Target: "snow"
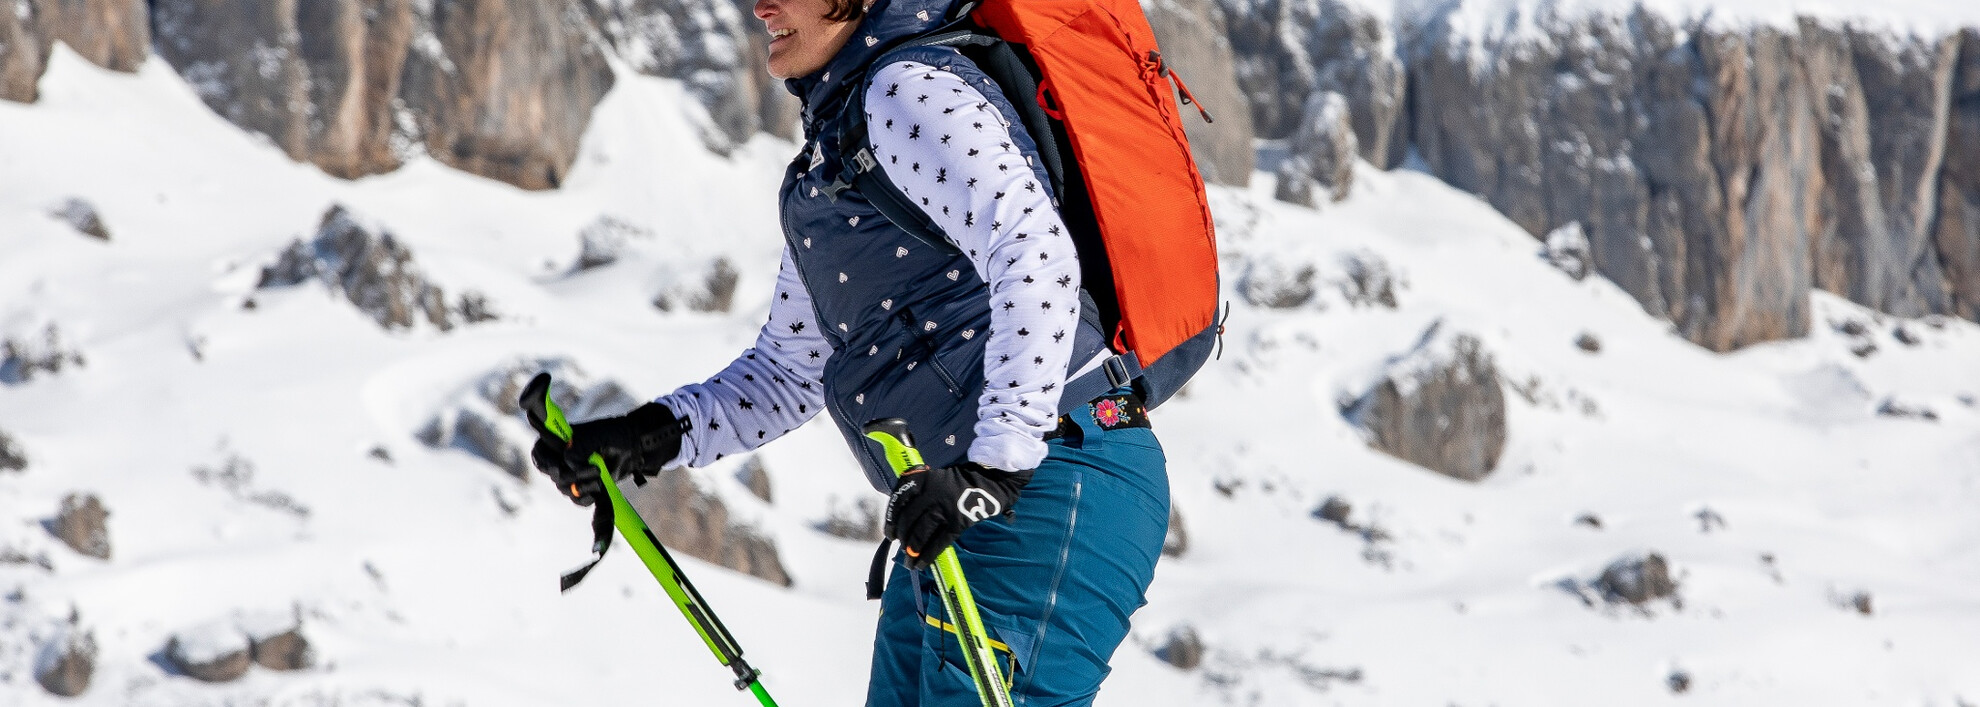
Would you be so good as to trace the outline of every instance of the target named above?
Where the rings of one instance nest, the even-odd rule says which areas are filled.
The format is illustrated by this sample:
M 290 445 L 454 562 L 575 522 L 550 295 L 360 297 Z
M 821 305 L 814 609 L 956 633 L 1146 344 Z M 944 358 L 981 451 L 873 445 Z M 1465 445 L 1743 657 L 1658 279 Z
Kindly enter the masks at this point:
M 702 149 L 681 83 L 625 75 L 601 106 L 564 190 L 529 194 L 418 158 L 397 173 L 348 182 L 330 178 L 215 117 L 163 62 L 148 61 L 136 76 L 105 73 L 58 46 L 37 105 L 1 104 L 0 146 L 0 336 L 36 336 L 52 321 L 88 364 L 0 389 L 0 427 L 29 453 L 26 472 L 0 474 L 0 544 L 54 565 L 0 564 L 0 646 L 44 645 L 75 609 L 101 655 L 91 690 L 75 700 L 51 697 L 32 681 L 35 650 L 0 649 L 0 703 L 21 705 L 748 704 L 623 546 L 567 596 L 554 578 L 585 560 L 589 517 L 539 481 L 523 483 L 458 448 L 429 448 L 414 437 L 435 415 L 477 395 L 486 375 L 518 360 L 554 360 L 647 397 L 710 374 L 748 344 L 766 311 L 780 245 L 773 188 L 797 146 L 760 136 L 723 160 Z M 1606 279 L 1572 280 L 1544 260 L 1544 246 L 1483 204 L 1418 173 L 1360 169 L 1351 198 L 1318 212 L 1273 202 L 1270 174 L 1213 196 L 1233 313 L 1221 360 L 1155 416 L 1192 549 L 1164 562 L 1099 705 L 1664 704 L 1673 672 L 1689 675 L 1688 704 L 1955 704 L 1980 700 L 1980 531 L 1970 512 L 1980 498 L 1980 326 L 1958 320 L 1898 321 L 1817 292 L 1812 336 L 1719 356 L 1684 342 Z M 694 478 L 776 543 L 795 584 L 785 589 L 685 557 L 684 567 L 784 705 L 855 704 L 863 693 L 875 607 L 861 599 L 870 544 L 829 537 L 817 524 L 870 491 L 831 425 L 820 418 L 760 452 L 777 503 L 750 496 L 729 459 Z M 1337 405 L 1436 323 L 1478 336 L 1508 382 L 1508 446 L 1496 473 L 1478 484 L 1455 481 L 1371 451 Z M 487 292 L 502 321 L 389 334 L 319 283 L 255 293 L 257 274 L 336 203 L 390 229 L 440 287 Z M 177 631 L 298 616 L 319 667 L 211 686 L 171 674 L 151 659 Z M 1683 605 L 1587 606 L 1562 581 L 1590 582 L 1618 558 L 1654 551 L 1671 561 Z M 659 312 L 649 302 L 674 276 L 724 256 L 742 275 L 730 313 Z M 71 491 L 96 492 L 110 511 L 111 561 L 73 554 L 40 527 Z M 1235 276 L 1259 262 L 1324 274 L 1317 304 L 1278 311 L 1245 304 Z M 1351 262 L 1386 262 L 1399 306 L 1350 306 L 1329 282 Z M 582 233 L 605 217 L 653 235 L 623 240 L 616 263 L 573 273 Z M 114 239 L 82 237 L 47 211 L 75 196 L 95 204 Z M 1152 655 L 1181 626 L 1203 637 L 1205 665 L 1185 673 Z M 1877 415 L 1885 399 L 1933 409 L 1936 422 Z M 1352 503 L 1351 529 L 1312 516 L 1332 496 Z M 1870 616 L 1850 605 L 1858 591 L 1874 598 Z M 1598 354 L 1574 345 L 1584 332 L 1603 342 Z

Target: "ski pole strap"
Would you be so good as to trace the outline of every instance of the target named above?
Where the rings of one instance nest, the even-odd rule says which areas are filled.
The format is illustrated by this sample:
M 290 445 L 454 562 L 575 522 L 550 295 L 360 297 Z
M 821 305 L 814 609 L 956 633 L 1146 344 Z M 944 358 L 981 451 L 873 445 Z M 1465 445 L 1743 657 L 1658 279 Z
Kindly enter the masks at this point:
M 583 580 L 588 573 L 603 559 L 611 544 L 613 530 L 615 526 L 613 507 L 608 498 L 598 498 L 599 494 L 593 494 L 594 511 L 592 521 L 594 536 L 592 551 L 594 557 L 582 566 L 560 576 L 560 592 L 567 592 Z
M 870 565 L 868 578 L 866 584 L 868 600 L 880 600 L 884 592 L 886 581 L 887 567 L 891 560 L 892 539 L 883 539 L 878 547 Z

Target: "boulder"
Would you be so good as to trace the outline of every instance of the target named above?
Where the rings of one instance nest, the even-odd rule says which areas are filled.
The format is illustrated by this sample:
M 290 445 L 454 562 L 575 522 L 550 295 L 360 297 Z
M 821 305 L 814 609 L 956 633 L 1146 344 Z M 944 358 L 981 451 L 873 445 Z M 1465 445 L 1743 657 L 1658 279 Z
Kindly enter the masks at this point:
M 614 84 L 613 75 L 577 0 L 433 0 L 418 6 L 414 49 L 408 56 L 400 98 L 414 119 L 429 154 L 442 163 L 533 191 L 559 187 L 576 160 L 579 141 L 590 122 L 592 110 Z
M 298 239 L 278 257 L 277 262 L 264 269 L 256 288 L 261 289 L 291 286 L 315 279 L 332 288 L 387 330 L 408 330 L 422 321 L 447 332 L 458 324 L 489 320 L 494 316 L 485 297 L 472 292 L 449 305 L 444 290 L 428 281 L 413 261 L 413 254 L 389 232 L 366 225 L 340 204 L 326 212 L 314 237 L 308 243 Z
M 654 233 L 647 229 L 608 215 L 599 218 L 579 232 L 580 248 L 579 256 L 571 268 L 575 273 L 609 265 L 617 261 L 631 240 L 650 240 Z
M 1155 655 L 1166 663 L 1183 670 L 1192 670 L 1200 666 L 1204 657 L 1205 649 L 1201 639 L 1192 627 L 1186 625 L 1172 631 L 1164 643 L 1155 650 Z
M 52 211 L 51 215 L 64 221 L 78 232 L 103 241 L 109 241 L 111 236 L 94 205 L 87 201 L 79 198 L 69 198 L 59 207 Z
M 1259 258 L 1251 261 L 1240 280 L 1239 289 L 1241 295 L 1250 305 L 1272 309 L 1293 309 L 1301 307 L 1312 301 L 1316 293 L 1314 282 L 1318 270 L 1312 265 L 1290 267 L 1274 258 Z
M 792 581 L 781 562 L 775 542 L 751 526 L 731 521 L 726 506 L 718 496 L 700 489 L 686 469 L 674 468 L 663 471 L 644 486 L 621 485 L 628 498 L 661 542 L 671 549 L 782 586 L 790 586 Z
M 77 494 L 71 493 L 64 498 L 52 526 L 53 534 L 70 548 L 78 553 L 106 561 L 111 555 L 111 545 L 106 523 L 109 514 L 98 498 L 92 494 Z
M 1678 585 L 1672 577 L 1668 563 L 1662 555 L 1652 552 L 1642 555 L 1634 555 L 1618 559 L 1605 568 L 1593 585 L 1606 601 L 1640 605 L 1659 599 L 1677 597 Z
M 1543 259 L 1574 280 L 1581 281 L 1593 272 L 1595 267 L 1587 236 L 1579 222 L 1573 222 L 1555 229 L 1545 236 L 1541 253 Z
M 1353 307 L 1379 307 L 1395 310 L 1398 306 L 1396 291 L 1398 287 L 1397 278 L 1386 260 L 1370 252 L 1343 254 L 1338 261 L 1343 273 L 1337 283 L 1345 302 Z
M 203 682 L 214 683 L 232 682 L 244 675 L 252 663 L 249 638 L 230 625 L 213 624 L 173 635 L 169 640 L 163 652 L 164 661 L 175 671 Z
M 1338 93 L 1323 92 L 1313 96 L 1306 105 L 1299 123 L 1288 143 L 1286 158 L 1278 169 L 1277 199 L 1306 206 L 1317 206 L 1323 194 L 1326 202 L 1338 202 L 1346 198 L 1351 190 L 1358 142 L 1350 122 L 1346 99 Z M 1320 195 L 1314 194 L 1317 186 Z
M 310 645 L 298 626 L 271 635 L 251 638 L 249 651 L 253 662 L 267 669 L 279 671 L 288 671 L 306 669 L 314 665 L 314 657 Z
M 150 20 L 146 0 L 28 0 L 34 7 L 46 37 L 66 44 L 84 58 L 98 66 L 126 73 L 135 72 L 149 54 L 151 47 Z
M 0 471 L 12 471 L 17 472 L 25 470 L 28 465 L 28 459 L 25 452 L 18 443 L 0 430 Z
M 49 693 L 63 697 L 77 697 L 87 690 L 93 676 L 98 650 L 92 633 L 77 629 L 72 617 L 71 623 L 52 640 L 42 645 L 35 664 L 34 679 Z
M 588 377 L 569 362 L 559 359 L 522 359 L 502 366 L 481 376 L 425 424 L 415 436 L 430 448 L 457 448 L 491 463 L 519 481 L 527 482 L 537 474 L 528 454 L 537 437 L 522 420 L 518 400 L 522 387 L 539 372 L 547 371 L 553 374 L 552 396 L 571 421 L 582 421 L 626 413 L 645 402 L 630 395 L 615 381 L 586 384 Z
M 13 2 L 0 5 L 0 100 L 28 103 L 38 100 L 38 81 L 46 66 L 52 45 L 41 32 L 35 7 L 32 3 Z
M 1214 0 L 1151 0 L 1143 5 L 1166 64 L 1186 83 L 1197 106 L 1178 106 L 1198 169 L 1205 181 L 1240 187 L 1248 185 L 1256 160 L 1253 145 L 1253 122 L 1246 97 L 1237 80 L 1224 9 Z M 1203 119 L 1202 113 L 1208 113 L 1210 120 Z
M 698 312 L 728 312 L 732 305 L 740 274 L 726 257 L 719 257 L 710 264 L 705 274 L 698 278 L 686 278 L 656 295 L 652 305 L 664 312 L 672 312 L 681 309 Z
M 1350 404 L 1347 417 L 1367 431 L 1371 446 L 1393 456 L 1459 480 L 1478 481 L 1496 468 L 1507 437 L 1505 399 L 1499 375 L 1492 358 L 1475 336 L 1441 332 L 1441 326 L 1433 326 L 1413 350 L 1392 360 L 1376 384 Z

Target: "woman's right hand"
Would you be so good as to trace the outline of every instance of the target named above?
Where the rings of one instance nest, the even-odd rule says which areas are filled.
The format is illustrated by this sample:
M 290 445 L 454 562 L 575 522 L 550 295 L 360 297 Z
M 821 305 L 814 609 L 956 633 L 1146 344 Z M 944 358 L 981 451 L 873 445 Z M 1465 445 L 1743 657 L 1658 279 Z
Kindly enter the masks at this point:
M 590 506 L 603 491 L 597 470 L 589 461 L 593 454 L 600 455 L 616 481 L 632 475 L 639 483 L 656 474 L 679 454 L 682 438 L 690 423 L 659 403 L 648 403 L 628 414 L 573 424 L 570 444 L 548 434 L 541 434 L 530 455 L 538 470 L 549 476 L 559 491 L 581 506 Z

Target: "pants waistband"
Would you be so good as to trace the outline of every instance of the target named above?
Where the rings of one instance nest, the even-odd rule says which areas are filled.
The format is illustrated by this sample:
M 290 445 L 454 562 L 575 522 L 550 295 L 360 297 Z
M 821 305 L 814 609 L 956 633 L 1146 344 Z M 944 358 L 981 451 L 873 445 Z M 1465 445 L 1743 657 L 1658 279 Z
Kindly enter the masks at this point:
M 1094 399 L 1089 405 L 1094 420 L 1104 431 L 1125 428 L 1151 428 L 1145 403 L 1138 393 L 1131 391 L 1126 393 L 1104 395 Z M 1047 441 L 1066 436 L 1079 427 L 1073 416 L 1083 411 L 1077 410 L 1060 416 L 1056 428 L 1041 437 Z

